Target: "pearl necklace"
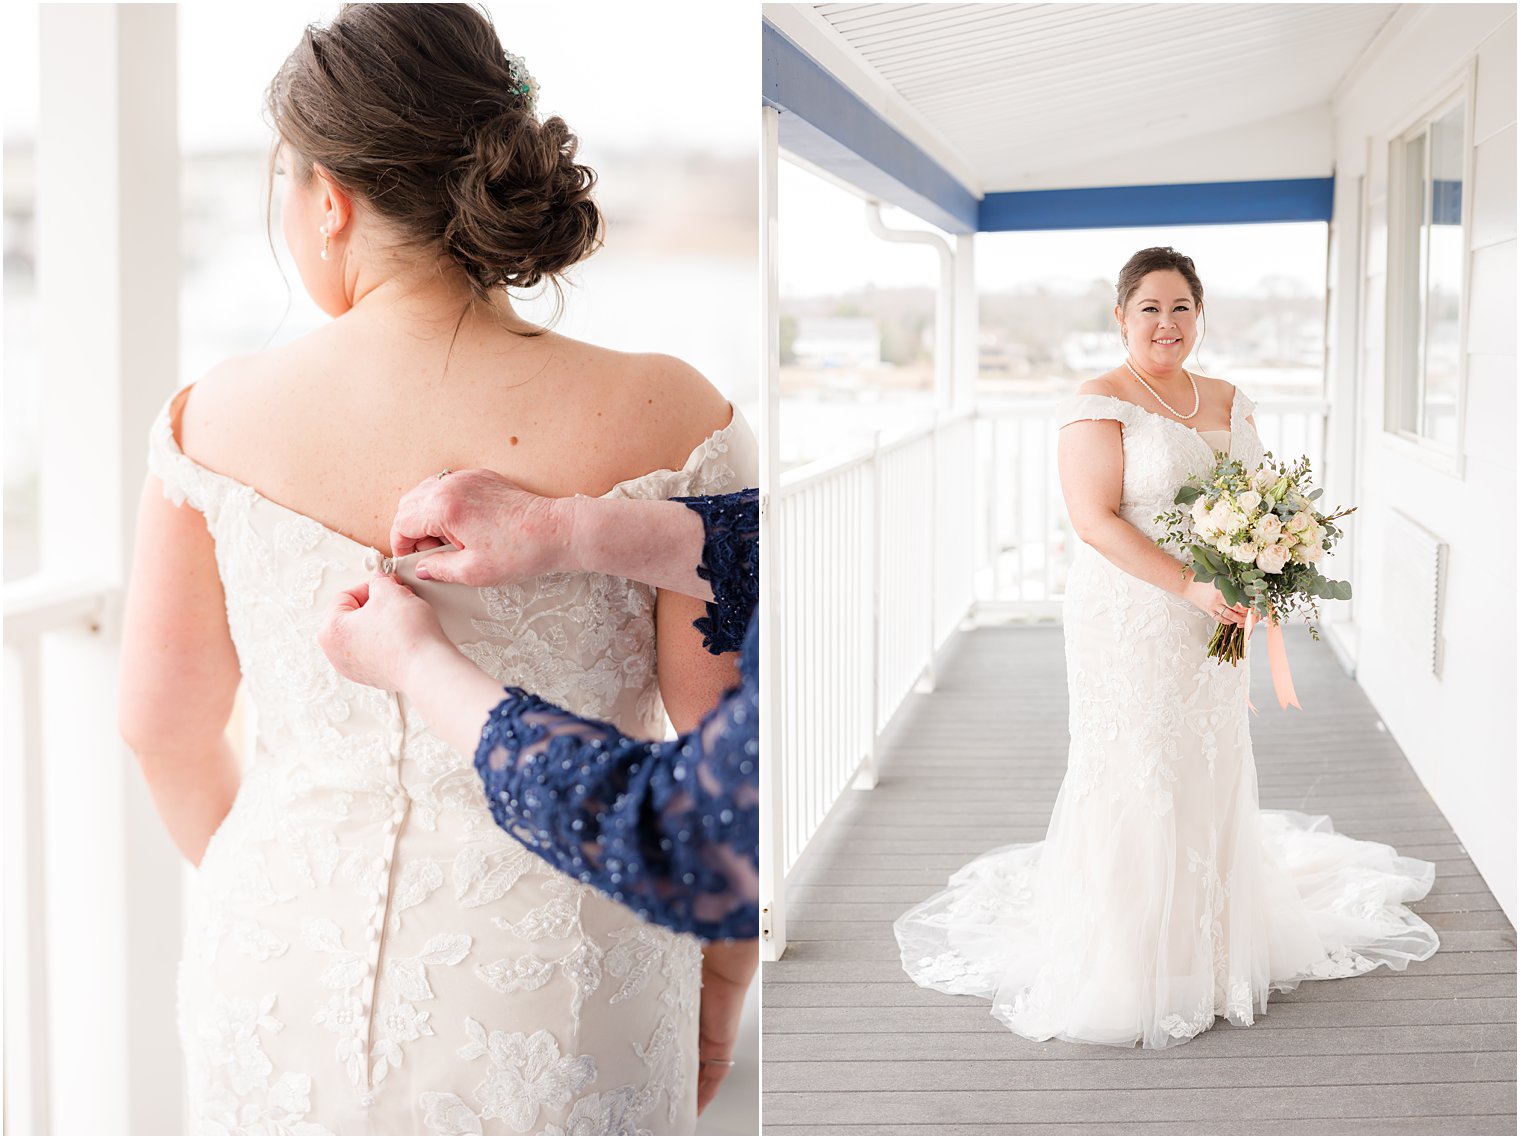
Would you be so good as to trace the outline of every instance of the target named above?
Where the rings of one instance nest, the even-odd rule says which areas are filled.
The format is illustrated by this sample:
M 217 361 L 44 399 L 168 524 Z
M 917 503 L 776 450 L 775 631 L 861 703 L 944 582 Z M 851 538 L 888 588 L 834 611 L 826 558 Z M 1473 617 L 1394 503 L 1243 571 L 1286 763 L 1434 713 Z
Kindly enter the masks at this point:
M 1130 363 L 1127 357 L 1123 363 L 1137 381 L 1145 388 L 1157 402 L 1178 419 L 1184 421 L 1193 419 L 1198 414 L 1201 404 L 1200 394 L 1195 380 L 1190 373 L 1183 369 L 1191 384 L 1195 401 L 1195 405 L 1191 413 L 1184 415 L 1175 409 L 1156 392 Z

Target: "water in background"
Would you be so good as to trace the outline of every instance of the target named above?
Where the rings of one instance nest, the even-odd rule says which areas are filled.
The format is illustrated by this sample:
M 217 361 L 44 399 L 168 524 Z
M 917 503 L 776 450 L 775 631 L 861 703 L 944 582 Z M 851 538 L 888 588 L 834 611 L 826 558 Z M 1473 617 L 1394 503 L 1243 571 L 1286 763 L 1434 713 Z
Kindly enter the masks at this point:
M 557 329 L 567 335 L 620 350 L 660 352 L 681 358 L 703 373 L 757 426 L 760 346 L 756 220 L 741 204 L 753 196 L 753 163 L 646 154 L 623 165 L 606 161 L 601 172 L 609 219 L 606 246 L 573 272 Z M 267 156 L 260 151 L 187 155 L 182 166 L 180 376 L 165 379 L 164 396 L 231 355 L 249 353 L 302 336 L 329 320 L 310 300 L 284 250 L 278 211 L 267 223 L 263 195 Z M 16 580 L 37 570 L 37 476 L 42 428 L 42 359 L 35 292 L 35 186 L 30 145 L 7 148 L 5 178 L 4 442 L 5 446 L 4 581 Z M 641 182 L 647 168 L 683 169 L 687 194 L 725 208 L 687 209 L 688 227 L 678 233 Z M 530 319 L 549 319 L 555 308 L 552 292 L 518 305 Z M 681 205 L 666 191 L 661 198 L 667 207 Z

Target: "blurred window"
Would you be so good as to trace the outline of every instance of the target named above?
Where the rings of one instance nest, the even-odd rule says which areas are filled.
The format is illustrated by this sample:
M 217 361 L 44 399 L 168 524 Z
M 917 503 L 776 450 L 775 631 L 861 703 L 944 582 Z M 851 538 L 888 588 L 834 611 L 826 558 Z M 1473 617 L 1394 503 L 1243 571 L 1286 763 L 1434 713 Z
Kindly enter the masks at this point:
M 1449 452 L 1457 451 L 1462 369 L 1461 316 L 1466 265 L 1463 216 L 1466 114 L 1465 91 L 1393 142 L 1390 157 L 1390 181 L 1394 191 L 1390 232 L 1396 247 L 1390 251 L 1389 314 L 1388 429 Z

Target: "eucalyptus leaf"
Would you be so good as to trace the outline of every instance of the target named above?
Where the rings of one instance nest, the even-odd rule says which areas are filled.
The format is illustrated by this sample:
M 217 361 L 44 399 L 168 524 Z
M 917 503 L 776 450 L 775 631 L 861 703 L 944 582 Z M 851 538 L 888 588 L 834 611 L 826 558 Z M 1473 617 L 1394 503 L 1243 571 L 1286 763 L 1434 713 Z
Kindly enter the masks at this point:
M 1215 582 L 1228 605 L 1237 605 L 1242 603 L 1244 598 L 1234 582 L 1227 577 L 1218 577 Z
M 1307 495 L 1307 498 L 1311 501 L 1317 500 L 1323 493 L 1323 488 L 1316 488 Z
M 1186 505 L 1190 505 L 1198 499 L 1203 493 L 1202 489 L 1197 487 L 1185 485 L 1178 491 L 1174 500 L 1174 504 Z

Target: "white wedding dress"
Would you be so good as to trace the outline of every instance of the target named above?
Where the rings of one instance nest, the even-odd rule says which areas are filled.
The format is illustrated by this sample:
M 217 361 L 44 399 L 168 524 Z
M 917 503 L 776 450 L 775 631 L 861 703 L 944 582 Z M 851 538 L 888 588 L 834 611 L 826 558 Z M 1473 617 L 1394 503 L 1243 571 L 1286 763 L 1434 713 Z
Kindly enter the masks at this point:
M 695 1128 L 700 943 L 642 922 L 615 901 L 560 873 L 495 826 L 472 761 L 440 741 L 403 698 L 349 682 L 332 670 L 315 639 L 330 599 L 370 576 L 379 553 L 190 460 L 176 444 L 177 396 L 152 425 L 149 463 L 171 499 L 201 510 L 213 537 L 231 633 L 259 731 L 233 808 L 211 840 L 195 878 L 179 980 L 179 1019 L 186 1056 L 191 1130 L 225 1134 L 683 1134 Z M 481 589 L 423 583 L 450 637 L 489 674 L 637 736 L 663 736 L 663 708 L 656 681 L 653 589 L 604 574 L 549 574 L 511 588 Z M 757 482 L 755 441 L 738 415 L 701 444 L 679 471 L 659 471 L 619 484 L 608 495 L 650 499 L 736 490 Z
M 1245 1026 L 1266 1009 L 1269 991 L 1291 989 L 1304 979 L 1354 976 L 1384 964 L 1399 970 L 1436 952 L 1439 940 L 1429 926 L 1403 906 L 1429 892 L 1434 866 L 1333 832 L 1328 818 L 1259 809 L 1247 707 L 1247 667 L 1218 664 L 1206 652 L 1216 622 L 1190 604 L 1123 572 L 1085 544 L 1075 553 L 1063 605 L 1071 742 L 1066 773 L 1045 841 L 992 850 L 956 872 L 945 890 L 900 917 L 895 926 L 905 971 L 922 987 L 991 998 L 993 1015 L 1021 1036 L 1158 1049 L 1190 1040 L 1221 1016 Z M 1088 419 L 1118 420 L 1122 427 L 1124 462 L 1121 516 L 1150 538 L 1165 532 L 1154 522 L 1186 479 L 1211 467 L 1213 446 L 1254 467 L 1264 454 L 1246 396 L 1235 393 L 1228 431 L 1204 437 L 1185 425 L 1117 398 L 1079 394 L 1064 404 L 1059 424 Z

